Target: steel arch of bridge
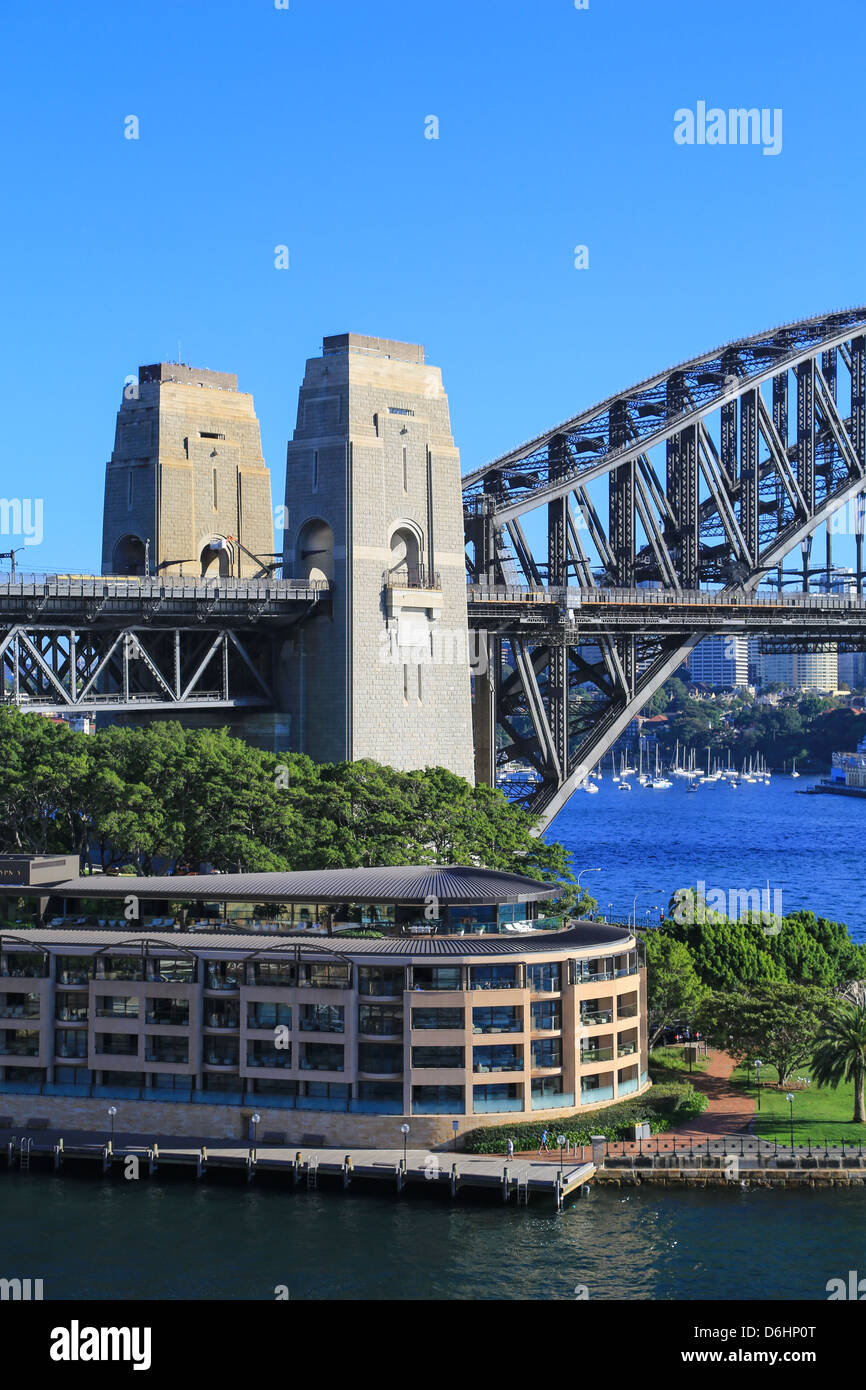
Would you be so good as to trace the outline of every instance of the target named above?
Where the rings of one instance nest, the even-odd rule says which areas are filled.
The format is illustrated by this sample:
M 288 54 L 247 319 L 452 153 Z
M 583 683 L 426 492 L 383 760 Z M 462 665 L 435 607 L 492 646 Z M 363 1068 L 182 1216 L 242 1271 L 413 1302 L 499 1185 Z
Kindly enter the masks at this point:
M 866 489 L 866 308 L 861 307 L 778 327 L 679 365 L 557 426 L 463 478 L 471 623 L 491 633 L 488 679 L 476 682 L 476 743 L 483 751 L 478 773 L 519 796 L 547 825 L 652 695 L 710 631 L 752 631 L 743 606 L 761 583 L 781 594 L 793 578 L 807 594 L 817 573 L 832 571 L 832 538 L 839 516 L 851 518 L 856 546 L 856 599 L 841 622 L 795 596 L 755 619 L 764 631 L 812 644 L 833 635 L 862 647 L 864 493 Z M 810 565 L 811 536 L 826 526 L 825 564 Z M 646 589 L 683 599 L 660 616 Z M 801 570 L 785 570 L 783 560 L 799 544 L 804 551 Z M 627 605 L 640 605 L 641 620 L 630 625 L 622 616 Z M 575 699 L 579 685 L 594 690 L 593 701 Z M 720 603 L 707 607 L 708 589 L 719 592 Z M 507 772 L 517 764 L 524 771 L 511 783 Z

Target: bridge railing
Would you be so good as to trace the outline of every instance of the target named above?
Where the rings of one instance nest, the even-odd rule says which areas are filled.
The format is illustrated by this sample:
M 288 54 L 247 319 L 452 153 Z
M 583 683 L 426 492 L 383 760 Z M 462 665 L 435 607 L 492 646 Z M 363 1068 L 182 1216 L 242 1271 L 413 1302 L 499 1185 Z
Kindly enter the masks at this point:
M 281 599 L 312 596 L 318 597 L 327 596 L 332 588 L 331 582 L 299 579 L 275 579 L 184 577 L 168 579 L 155 577 L 103 576 L 18 572 L 15 576 L 0 573 L 0 594 L 7 596 L 49 595 L 62 597 L 175 598 L 243 600 Z
M 471 602 L 549 604 L 570 608 L 608 605 L 742 608 L 747 607 L 829 610 L 858 610 L 864 607 L 864 596 L 856 594 L 826 594 L 811 592 L 766 593 L 698 590 L 672 590 L 596 588 L 588 589 L 556 587 L 486 586 L 469 584 L 466 590 Z

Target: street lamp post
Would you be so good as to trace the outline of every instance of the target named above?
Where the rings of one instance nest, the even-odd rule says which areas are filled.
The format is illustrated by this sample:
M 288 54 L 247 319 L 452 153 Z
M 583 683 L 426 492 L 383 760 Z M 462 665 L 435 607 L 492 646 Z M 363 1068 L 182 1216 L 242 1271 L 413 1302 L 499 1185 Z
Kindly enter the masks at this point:
M 794 1144 L 794 1130 L 793 1109 L 794 1097 L 793 1093 L 789 1092 L 786 1097 L 789 1104 L 790 1116 L 791 1152 L 793 1158 Z
M 404 1172 L 407 1167 L 407 1152 L 408 1136 L 410 1131 L 410 1127 L 408 1123 L 404 1123 L 401 1127 L 401 1132 L 403 1136 L 404 1150 Z
M 250 1118 L 253 1129 L 253 1149 L 256 1150 L 258 1124 L 260 1123 L 261 1117 L 259 1113 L 255 1111 Z
M 634 895 L 632 913 L 631 915 L 632 929 L 636 931 L 636 905 L 638 897 L 642 895 L 643 892 L 650 893 L 659 893 L 664 890 L 660 889 L 644 890 L 640 891 Z
M 114 1106 L 110 1106 L 107 1112 L 111 1122 L 111 1147 L 114 1148 L 115 1128 L 115 1118 L 117 1114 L 117 1108 Z
M 566 1142 L 566 1136 L 562 1134 L 557 1136 L 557 1142 L 560 1147 L 560 1174 L 562 1177 L 563 1169 L 563 1155 Z
M 761 1109 L 760 1069 L 764 1063 L 760 1059 L 756 1059 L 754 1065 L 755 1065 L 756 1085 L 757 1107 L 759 1113 Z

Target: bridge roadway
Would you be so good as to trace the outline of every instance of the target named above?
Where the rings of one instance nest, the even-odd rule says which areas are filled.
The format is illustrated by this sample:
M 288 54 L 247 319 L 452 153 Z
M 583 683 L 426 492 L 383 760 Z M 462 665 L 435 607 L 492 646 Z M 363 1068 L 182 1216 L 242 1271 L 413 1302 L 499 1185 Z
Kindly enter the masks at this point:
M 515 634 L 531 640 L 571 645 L 592 640 L 593 636 L 684 632 L 764 634 L 781 640 L 787 637 L 815 641 L 866 642 L 866 599 L 853 594 L 831 595 L 809 592 L 768 593 L 763 591 L 546 588 L 470 585 L 467 591 L 470 626 L 504 636 Z

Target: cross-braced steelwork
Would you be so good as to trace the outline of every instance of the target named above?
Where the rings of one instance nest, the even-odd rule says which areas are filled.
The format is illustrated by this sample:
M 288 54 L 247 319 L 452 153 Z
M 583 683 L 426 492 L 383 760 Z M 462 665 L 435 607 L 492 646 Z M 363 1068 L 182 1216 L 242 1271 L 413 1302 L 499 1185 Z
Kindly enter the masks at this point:
M 753 604 L 754 590 L 772 588 L 786 601 L 756 620 L 779 639 L 780 623 L 799 641 L 817 642 L 834 635 L 862 646 L 864 491 L 866 487 L 866 309 L 860 308 L 791 324 L 735 343 L 648 380 L 551 430 L 464 478 L 471 621 L 493 633 L 489 683 L 476 700 L 478 723 L 497 723 L 478 740 L 489 764 L 479 770 L 517 793 L 547 824 L 648 700 L 708 632 L 753 630 L 735 604 Z M 832 536 L 842 530 L 853 534 L 856 548 L 855 599 L 841 622 L 784 590 L 794 584 L 804 593 L 833 585 Z M 824 563 L 812 563 L 810 538 L 822 527 L 826 532 Z M 664 609 L 649 602 L 654 591 L 684 599 Z M 789 571 L 783 561 L 800 545 L 803 564 Z M 706 603 L 715 590 L 722 606 Z M 501 611 L 491 622 L 497 592 Z
M 0 585 L 0 667 L 2 699 L 24 710 L 51 713 L 106 711 L 114 713 L 171 708 L 181 711 L 207 706 L 227 708 L 276 707 L 275 676 L 277 646 L 289 629 L 329 597 L 328 586 L 280 581 L 166 582 L 145 580 L 55 577 L 5 579 Z

